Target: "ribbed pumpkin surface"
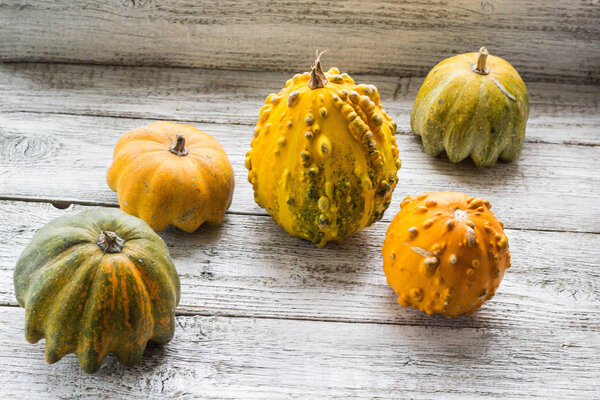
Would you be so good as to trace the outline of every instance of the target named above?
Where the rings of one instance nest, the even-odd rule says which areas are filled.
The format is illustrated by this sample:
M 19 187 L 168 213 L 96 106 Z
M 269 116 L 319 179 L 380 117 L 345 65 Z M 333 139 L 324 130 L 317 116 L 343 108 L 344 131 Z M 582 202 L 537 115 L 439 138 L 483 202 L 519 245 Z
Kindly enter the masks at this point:
M 173 225 L 187 232 L 193 232 L 204 223 L 220 223 L 231 203 L 234 189 L 234 174 L 227 155 L 216 139 L 192 126 L 164 121 L 159 121 L 129 131 L 119 139 L 114 150 L 114 160 L 107 173 L 107 183 L 110 188 L 118 193 L 119 205 L 122 210 L 143 219 L 156 231 L 160 231 L 169 225 Z
M 170 340 L 174 333 L 175 308 L 180 298 L 179 278 L 164 242 L 145 222 L 118 209 L 87 210 L 76 215 L 61 217 L 50 222 L 37 232 L 18 260 L 14 273 L 14 284 L 18 303 L 26 309 L 25 336 L 29 342 L 34 343 L 44 338 L 46 342 L 46 360 L 52 364 L 68 353 L 75 353 L 84 372 L 96 372 L 107 353 L 114 353 L 122 363 L 129 365 L 139 362 L 148 341 L 163 343 Z M 104 251 L 101 247 L 108 244 L 108 235 L 122 239 Z
M 485 61 L 483 74 L 475 72 L 481 53 L 470 53 L 454 56 L 439 63 L 430 71 L 418 93 L 411 114 L 411 125 L 413 132 L 422 138 L 424 149 L 429 155 L 437 156 L 444 151 L 451 162 L 458 162 L 470 156 L 477 166 L 494 166 L 498 159 L 509 162 L 515 160 L 519 157 L 524 139 L 529 107 L 526 87 L 518 73 L 510 64 L 501 58 L 487 55 L 487 50 L 485 50 Z

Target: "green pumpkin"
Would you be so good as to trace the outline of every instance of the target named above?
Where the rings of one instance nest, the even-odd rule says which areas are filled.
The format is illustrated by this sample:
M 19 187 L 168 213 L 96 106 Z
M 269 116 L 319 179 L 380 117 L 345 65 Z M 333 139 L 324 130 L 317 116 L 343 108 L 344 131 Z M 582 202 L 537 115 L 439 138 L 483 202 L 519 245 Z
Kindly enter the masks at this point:
M 414 133 L 422 137 L 424 149 L 430 155 L 438 157 L 444 150 L 451 162 L 459 162 L 469 156 L 477 166 L 494 166 L 498 159 L 509 162 L 515 160 L 519 157 L 524 139 L 529 107 L 526 86 L 517 72 L 509 63 L 499 57 L 489 56 L 487 49 L 481 48 L 479 53 L 470 53 L 454 56 L 439 63 L 429 73 L 419 91 L 411 113 L 411 126 Z
M 162 343 L 170 340 L 174 333 L 175 309 L 180 297 L 179 277 L 164 242 L 145 222 L 118 209 L 97 209 L 55 219 L 38 231 L 19 259 L 14 272 L 14 284 L 18 303 L 26 309 L 25 328 L 26 339 L 33 344 L 45 337 L 46 342 L 45 355 L 49 363 L 55 363 L 68 353 L 75 353 L 83 370 L 89 373 L 97 371 L 107 353 L 114 353 L 126 366 L 139 362 L 148 341 Z

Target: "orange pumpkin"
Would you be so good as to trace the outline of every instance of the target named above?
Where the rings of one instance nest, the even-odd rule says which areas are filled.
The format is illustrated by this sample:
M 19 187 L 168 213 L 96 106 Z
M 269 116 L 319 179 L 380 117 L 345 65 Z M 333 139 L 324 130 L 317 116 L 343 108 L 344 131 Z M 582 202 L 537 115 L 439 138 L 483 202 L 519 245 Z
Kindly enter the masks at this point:
M 149 125 L 133 129 L 120 138 L 114 150 L 113 163 L 107 173 L 108 187 L 117 192 L 121 209 L 144 220 L 157 232 L 171 224 L 187 232 L 192 232 L 205 222 L 218 224 L 231 203 L 234 189 L 234 177 L 231 165 L 225 152 L 216 139 L 192 126 L 170 122 L 154 122 Z
M 401 209 L 388 228 L 382 250 L 384 271 L 389 285 L 394 289 L 402 306 L 411 306 L 429 314 L 441 314 L 448 317 L 455 317 L 464 313 L 469 314 L 477 309 L 487 300 L 493 297 L 503 277 L 505 270 L 510 267 L 510 256 L 507 237 L 504 233 L 502 224 L 490 210 L 491 206 L 487 200 L 472 198 L 463 193 L 451 192 L 438 192 L 406 197 L 401 204 Z

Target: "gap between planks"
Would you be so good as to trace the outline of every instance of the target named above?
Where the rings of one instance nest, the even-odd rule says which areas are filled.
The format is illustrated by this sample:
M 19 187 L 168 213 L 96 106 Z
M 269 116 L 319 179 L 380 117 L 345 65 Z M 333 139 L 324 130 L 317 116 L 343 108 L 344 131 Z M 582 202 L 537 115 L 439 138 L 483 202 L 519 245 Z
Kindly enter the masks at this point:
M 153 117 L 138 115 L 117 115 L 97 113 L 78 113 L 72 112 L 24 110 L 10 110 L 8 111 L 3 111 L 4 114 L 19 114 L 23 113 L 45 115 L 54 115 L 80 117 L 112 118 L 121 119 L 147 121 L 150 119 L 158 121 L 163 121 L 183 123 L 224 125 L 245 126 L 252 130 L 256 125 L 240 121 L 214 121 L 210 119 L 187 119 L 175 117 L 174 118 L 158 117 Z M 528 143 L 558 145 L 586 146 L 593 147 L 600 146 L 600 142 L 597 143 L 578 140 L 567 140 L 559 143 L 557 142 L 543 140 L 542 138 L 533 138 L 526 136 L 524 142 Z M 395 135 L 415 136 L 412 131 L 398 128 Z
M 0 201 L 18 201 L 36 203 L 47 203 L 60 210 L 67 209 L 74 205 L 105 207 L 119 208 L 118 204 L 107 202 L 97 202 L 81 200 L 52 199 L 46 198 L 37 198 L 13 196 L 6 196 L 0 195 Z M 578 233 L 600 235 L 600 232 L 588 231 L 579 231 L 555 229 L 534 228 L 512 227 L 508 225 L 504 227 L 507 229 L 523 231 L 553 232 L 562 233 Z M 227 210 L 225 214 L 248 216 L 265 217 L 272 218 L 268 213 L 233 211 Z
M 72 116 L 76 117 L 80 116 L 85 117 L 112 118 L 117 118 L 135 120 L 146 120 L 150 119 L 158 121 L 163 121 L 187 123 L 205 124 L 226 125 L 245 126 L 252 128 L 256 125 L 239 121 L 215 121 L 208 119 L 185 119 L 176 117 L 172 118 L 161 117 L 149 118 L 147 116 L 137 115 L 116 115 L 96 113 L 84 113 L 86 112 L 79 113 L 71 112 L 26 110 L 10 110 L 8 111 L 2 111 L 2 113 L 11 114 L 27 113 L 45 115 L 57 115 Z M 398 130 L 396 134 L 413 134 L 410 132 L 402 131 Z M 555 144 L 552 142 L 548 142 L 538 141 L 535 143 L 550 143 Z
M 325 317 L 321 318 L 305 316 L 285 316 L 235 313 L 214 312 L 210 313 L 206 312 L 196 312 L 176 309 L 175 314 L 176 317 L 203 317 L 234 318 L 254 320 L 258 319 L 318 322 L 348 324 L 379 325 L 386 325 L 412 327 L 426 327 L 431 326 L 425 323 L 410 321 L 377 321 L 355 320 L 340 318 L 329 318 Z M 476 323 L 469 324 L 469 315 L 455 318 L 447 318 L 448 324 L 434 325 L 437 327 L 441 327 L 449 329 L 496 329 L 501 330 L 504 328 L 492 325 L 484 326 Z M 22 308 L 17 304 L 4 302 L 0 304 L 0 314 L 2 314 L 1 307 Z M 539 329 L 544 330 L 547 328 L 541 326 L 531 326 L 530 329 L 535 330 Z M 441 316 L 431 316 L 428 318 L 446 318 Z

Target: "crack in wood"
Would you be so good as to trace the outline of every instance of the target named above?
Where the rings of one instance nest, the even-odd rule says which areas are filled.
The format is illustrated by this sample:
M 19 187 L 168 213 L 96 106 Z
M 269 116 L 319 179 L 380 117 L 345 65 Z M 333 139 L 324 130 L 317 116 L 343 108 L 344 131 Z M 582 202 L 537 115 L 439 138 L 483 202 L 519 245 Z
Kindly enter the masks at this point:
M 119 207 L 118 203 L 99 202 L 71 199 L 66 200 L 62 199 L 36 198 L 29 198 L 25 197 L 0 195 L 0 201 L 17 201 L 33 203 L 47 203 L 59 209 L 66 209 L 72 205 L 91 206 L 96 206 L 116 208 Z M 552 232 L 567 233 L 583 233 L 587 234 L 600 235 L 600 232 L 588 231 L 580 231 L 561 229 L 528 228 L 517 227 L 506 225 L 505 228 L 513 230 L 526 231 Z M 225 214 L 272 218 L 267 212 L 255 212 L 235 211 L 227 210 Z

